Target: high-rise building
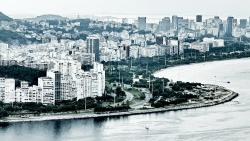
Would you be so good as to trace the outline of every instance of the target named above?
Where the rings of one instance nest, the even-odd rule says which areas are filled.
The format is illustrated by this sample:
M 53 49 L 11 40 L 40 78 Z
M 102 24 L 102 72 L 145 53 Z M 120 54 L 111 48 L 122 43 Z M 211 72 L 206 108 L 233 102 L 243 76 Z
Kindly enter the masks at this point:
M 14 79 L 6 78 L 0 78 L 0 101 L 5 102 L 3 103 L 8 103 L 15 102 L 16 93 L 15 92 L 15 81 Z
M 20 88 L 16 88 L 15 95 L 15 102 L 21 103 L 22 101 L 22 90 Z
M 170 30 L 170 26 L 171 22 L 169 17 L 166 17 L 162 19 L 163 20 L 159 22 L 159 31 L 161 31 L 166 32 Z
M 218 16 L 214 16 L 214 19 L 219 20 L 221 18 Z
M 96 36 L 91 36 L 87 37 L 87 53 L 91 53 L 93 55 L 94 53 L 95 57 L 95 60 L 92 60 L 93 63 L 95 61 L 100 62 L 100 53 L 99 46 L 100 42 L 99 44 L 100 41 L 98 37 Z M 92 56 L 91 58 L 93 58 Z
M 0 78 L 0 101 L 3 101 L 4 103 L 5 97 L 5 78 Z
M 189 28 L 189 20 L 187 19 L 183 19 L 183 17 L 178 17 L 178 23 L 177 30 L 180 31 L 181 29 L 185 29 Z
M 104 92 L 105 88 L 105 71 L 103 69 L 103 64 L 102 64 L 95 62 L 93 66 L 93 69 L 91 70 L 92 76 L 92 95 L 97 96 L 102 96 Z
M 234 18 L 233 21 L 233 27 L 237 27 L 238 23 L 238 20 Z
M 156 44 L 159 45 L 163 45 L 164 39 L 163 38 L 165 37 L 161 36 L 156 36 Z
M 219 23 L 218 27 L 219 25 L 219 35 L 217 36 L 222 37 L 224 36 L 224 27 L 223 23 Z
M 74 78 L 76 89 L 76 96 L 78 100 L 87 97 L 102 96 L 104 92 L 105 88 L 105 72 L 103 69 L 103 64 L 102 64 L 95 62 L 93 65 L 93 69 L 90 70 L 90 72 L 84 72 L 83 70 L 79 71 L 78 72 L 74 77 L 73 80 Z
M 61 77 L 61 81 L 60 81 L 61 83 L 60 88 L 61 100 L 70 100 L 76 97 L 76 95 L 75 90 L 73 86 L 74 84 L 72 76 L 68 75 L 62 75 Z
M 57 101 L 63 100 L 61 94 L 61 73 L 58 71 L 49 70 L 48 72 L 47 70 L 47 76 L 52 78 L 54 86 L 55 98 L 56 102 Z
M 241 28 L 245 29 L 247 26 L 247 19 L 240 19 L 240 28 Z
M 75 72 L 81 69 L 81 63 L 75 60 L 56 60 L 52 62 L 54 63 L 53 71 L 54 69 L 54 71 L 58 71 L 63 75 L 71 75 L 75 73 L 77 73 Z
M 172 29 L 177 29 L 178 27 L 178 16 L 174 15 L 172 17 Z
M 34 85 L 28 88 L 28 100 L 27 102 L 42 103 L 43 103 L 42 98 L 42 88 L 39 87 L 35 85 Z M 46 101 L 47 102 L 43 104 L 55 104 L 53 103 L 49 103 Z
M 21 94 L 22 96 L 20 100 L 22 102 L 29 102 L 28 89 L 29 91 L 29 83 L 26 81 L 21 81 L 21 89 L 20 87 L 21 91 Z
M 138 28 L 140 31 L 144 30 L 145 32 L 146 28 L 146 17 L 138 17 Z
M 15 102 L 15 80 L 13 79 L 5 79 L 5 98 L 4 102 L 7 103 Z
M 128 19 L 127 18 L 123 18 L 122 20 L 122 24 L 128 24 Z
M 196 18 L 196 22 L 202 22 L 202 15 L 197 15 Z
M 75 76 L 74 81 L 75 79 L 76 85 L 76 89 L 77 89 L 76 93 L 77 97 L 77 100 L 82 99 L 86 97 L 90 97 L 94 96 L 92 94 L 92 74 L 91 76 L 90 72 L 79 71 Z
M 130 46 L 123 46 L 124 51 L 125 49 L 126 54 L 126 58 L 129 58 L 130 54 Z
M 233 25 L 234 18 L 232 17 L 228 17 L 227 20 L 226 30 L 226 34 L 224 34 L 228 37 L 232 37 Z
M 219 25 L 223 23 L 219 16 L 214 16 L 213 23 L 214 25 L 215 23 L 215 26 L 219 27 Z
M 52 78 L 48 77 L 40 77 L 42 78 L 38 78 L 38 87 L 41 88 L 41 102 L 46 105 L 47 104 L 55 104 L 55 97 L 54 88 L 53 88 L 54 86 Z

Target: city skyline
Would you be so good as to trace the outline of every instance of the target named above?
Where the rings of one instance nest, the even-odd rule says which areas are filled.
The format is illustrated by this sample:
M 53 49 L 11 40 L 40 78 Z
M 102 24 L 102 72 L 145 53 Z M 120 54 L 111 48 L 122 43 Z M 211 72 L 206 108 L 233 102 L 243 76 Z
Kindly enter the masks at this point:
M 154 0 L 156 1 L 148 0 L 138 0 L 134 1 L 130 0 L 124 1 L 109 0 L 103 1 L 91 0 L 93 1 L 81 0 L 75 0 L 71 1 L 67 0 L 53 0 L 53 2 L 46 0 L 40 2 L 29 0 L 22 0 L 21 2 L 16 0 L 1 1 L 0 7 L 1 11 L 16 18 L 23 18 L 32 17 L 45 14 L 56 14 L 69 17 L 73 17 L 79 14 L 80 15 L 115 16 L 120 17 L 120 15 L 135 16 L 168 16 L 172 15 L 193 16 L 197 14 L 201 14 L 205 16 L 211 16 L 218 15 L 223 17 L 232 16 L 240 18 L 250 16 L 245 14 L 248 13 L 248 2 L 240 3 L 236 1 L 228 2 L 224 0 L 218 1 L 214 0 L 206 1 L 205 3 L 198 0 L 193 0 L 192 3 L 182 0 L 173 1 L 167 0 Z M 237 9 L 234 8 L 237 7 Z
M 202 0 L 59 0 L 0 0 L 0 141 L 67 141 L 71 140 L 80 141 L 89 141 L 96 140 L 101 141 L 118 140 L 149 141 L 153 140 L 162 141 L 168 140 L 189 141 L 202 140 L 206 141 L 221 140 L 247 140 L 250 136 L 250 122 L 248 118 L 250 114 L 250 97 L 249 93 L 250 73 L 250 1 Z

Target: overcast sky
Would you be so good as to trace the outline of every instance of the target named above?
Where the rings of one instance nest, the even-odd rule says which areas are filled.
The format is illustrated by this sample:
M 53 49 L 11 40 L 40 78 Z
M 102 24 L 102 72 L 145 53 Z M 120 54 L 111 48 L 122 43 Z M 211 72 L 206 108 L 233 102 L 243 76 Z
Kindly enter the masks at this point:
M 218 15 L 224 17 L 230 15 L 237 17 L 250 17 L 250 0 L 0 0 L 0 11 L 12 16 L 16 17 L 21 16 L 32 16 L 44 14 L 58 14 L 66 16 L 81 15 L 143 15 L 164 15 L 169 16 L 174 14 L 186 16 L 192 16 L 196 14 L 201 14 L 209 16 Z

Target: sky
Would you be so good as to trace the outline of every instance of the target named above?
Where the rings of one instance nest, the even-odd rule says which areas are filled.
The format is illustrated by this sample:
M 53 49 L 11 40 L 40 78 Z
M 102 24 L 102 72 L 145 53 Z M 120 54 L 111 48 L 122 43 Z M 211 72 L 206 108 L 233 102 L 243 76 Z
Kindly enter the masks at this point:
M 0 0 L 0 11 L 15 18 L 26 17 L 31 17 L 39 15 L 48 14 L 58 14 L 64 16 L 76 16 L 77 14 L 82 15 L 108 15 L 112 16 L 123 15 L 150 16 L 169 16 L 173 15 L 188 16 L 192 16 L 197 14 L 201 14 L 207 16 L 212 16 L 217 15 L 223 17 L 229 16 L 242 17 L 250 17 L 250 7 L 249 9 L 250 1 L 248 0 Z

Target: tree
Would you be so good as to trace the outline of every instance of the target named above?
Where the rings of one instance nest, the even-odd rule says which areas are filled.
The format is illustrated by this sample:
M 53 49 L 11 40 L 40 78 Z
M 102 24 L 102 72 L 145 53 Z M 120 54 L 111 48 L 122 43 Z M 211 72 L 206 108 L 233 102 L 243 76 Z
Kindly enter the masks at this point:
M 0 110 L 0 118 L 8 117 L 9 115 L 7 111 L 5 111 L 2 107 Z
M 126 96 L 125 92 L 121 89 L 122 88 L 118 86 L 115 91 L 115 93 L 116 93 L 118 97 L 122 97 Z

